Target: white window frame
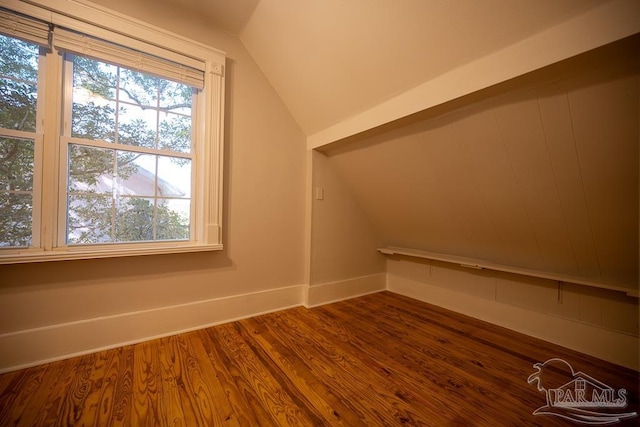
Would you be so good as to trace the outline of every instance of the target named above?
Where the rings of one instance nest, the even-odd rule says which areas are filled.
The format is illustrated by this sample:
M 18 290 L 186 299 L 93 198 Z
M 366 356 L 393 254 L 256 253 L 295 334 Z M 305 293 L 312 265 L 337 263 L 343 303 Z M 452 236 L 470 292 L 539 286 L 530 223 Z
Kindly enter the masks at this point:
M 196 148 L 194 163 L 195 182 L 193 196 L 195 200 L 194 227 L 191 241 L 167 241 L 67 246 L 59 240 L 61 219 L 59 205 L 64 197 L 65 186 L 60 177 L 60 151 L 63 121 L 59 108 L 46 108 L 36 136 L 38 149 L 36 155 L 42 155 L 41 168 L 36 168 L 34 188 L 34 247 L 0 249 L 0 264 L 174 253 L 222 250 L 222 226 L 224 103 L 224 75 L 225 53 L 218 50 L 83 0 L 31 0 L 28 4 L 18 0 L 5 0 L 2 6 L 7 9 L 66 28 L 170 60 L 182 59 L 186 56 L 204 64 L 204 87 L 196 97 L 194 140 Z M 46 81 L 38 83 L 44 85 L 44 103 L 48 106 L 62 105 L 63 56 L 54 51 L 45 56 Z

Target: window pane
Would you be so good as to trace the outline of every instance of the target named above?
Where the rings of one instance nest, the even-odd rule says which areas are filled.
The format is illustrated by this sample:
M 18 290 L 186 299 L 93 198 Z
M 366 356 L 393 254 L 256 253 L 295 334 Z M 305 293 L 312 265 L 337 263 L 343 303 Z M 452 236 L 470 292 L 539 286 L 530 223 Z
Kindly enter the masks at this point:
M 114 100 L 116 96 L 116 84 L 118 67 L 85 57 L 79 56 L 73 56 L 73 76 L 74 102 L 78 102 L 75 94 L 89 98 L 99 104 L 109 100 Z
M 6 77 L 9 77 L 15 80 L 21 80 L 34 83 L 37 82 L 39 46 L 35 44 L 16 39 L 11 37 L 0 34 L 0 74 Z
M 79 103 L 74 102 L 72 110 L 72 136 L 92 140 L 103 140 L 109 142 L 113 142 L 115 133 L 115 102 L 108 101 L 104 104 L 97 104 L 96 102 L 80 99 Z M 75 92 L 74 99 L 76 99 Z
M 152 198 L 144 198 L 121 196 L 117 200 L 115 231 L 115 240 L 119 242 L 151 241 L 156 240 L 182 240 L 189 239 L 189 213 L 190 205 L 188 200 L 159 200 L 156 207 Z
M 118 115 L 118 143 L 122 144 L 152 148 L 156 148 L 157 122 L 157 110 L 151 109 L 145 109 L 141 107 L 125 104 L 120 104 Z
M 106 193 L 110 194 L 113 190 L 114 182 L 114 150 L 71 144 L 69 147 L 69 180 L 68 187 L 70 192 L 97 193 Z
M 191 198 L 191 161 L 187 159 L 177 158 L 165 156 L 158 156 L 158 196 L 167 197 L 174 197 Z
M 192 103 L 193 88 L 187 85 L 165 80 L 160 81 L 160 107 L 165 110 L 190 116 Z
M 6 137 L 0 137 L 0 191 L 31 191 L 33 187 L 34 159 L 34 144 L 33 140 L 29 140 Z
M 35 132 L 36 128 L 37 85 L 31 84 L 6 78 L 0 78 L 0 127 L 4 128 L 31 132 Z
M 8 36 L 0 35 L 0 127 L 17 130 L 34 132 L 36 128 L 36 112 L 39 45 L 22 41 Z
M 32 239 L 32 194 L 18 194 L 14 193 L 0 192 L 0 247 L 5 247 L 9 246 L 16 247 L 23 247 L 31 245 Z
M 116 110 L 115 91 L 117 74 L 117 67 L 87 58 L 79 56 L 73 56 L 73 95 L 72 118 L 72 136 L 92 140 L 102 140 L 110 142 L 114 141 L 116 121 Z
M 118 150 L 117 157 L 118 184 L 117 193 L 121 195 L 131 195 L 155 197 L 156 193 L 155 189 L 156 181 L 156 155 L 146 155 Z
M 189 239 L 190 235 L 189 225 L 190 211 L 190 201 L 181 199 L 163 199 L 158 202 L 157 223 L 157 240 L 184 240 Z
M 28 246 L 32 243 L 33 184 L 34 162 L 34 141 L 30 140 L 6 137 L 0 137 L 0 246 Z
M 175 114 L 160 112 L 159 135 L 159 148 L 178 152 L 189 153 L 191 150 L 191 117 Z
M 142 106 L 156 107 L 158 104 L 158 89 L 159 78 L 123 68 L 121 68 L 119 84 L 120 92 L 119 100 Z
M 94 195 L 90 194 L 82 195 L 73 194 L 69 195 L 67 225 L 67 243 L 72 244 L 80 244 L 103 243 L 112 241 L 113 207 L 111 195 Z
M 149 241 L 154 240 L 155 216 L 155 208 L 153 199 L 140 198 L 134 197 L 118 197 L 117 202 L 117 207 L 115 233 L 116 241 L 122 242 L 141 241 Z

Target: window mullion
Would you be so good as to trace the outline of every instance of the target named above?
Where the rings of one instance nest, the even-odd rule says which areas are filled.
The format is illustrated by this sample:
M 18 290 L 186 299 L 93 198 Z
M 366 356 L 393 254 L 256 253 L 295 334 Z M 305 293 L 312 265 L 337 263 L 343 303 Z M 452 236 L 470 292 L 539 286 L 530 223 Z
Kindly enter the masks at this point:
M 32 200 L 32 247 L 39 249 L 43 247 L 42 242 L 42 229 L 43 219 L 42 198 L 44 181 L 42 172 L 43 166 L 43 153 L 44 139 L 42 133 L 37 133 L 34 138 L 34 166 Z M 38 110 L 39 115 L 41 110 Z
M 73 55 L 69 54 L 64 55 L 62 52 L 58 52 L 62 66 L 62 71 L 61 75 L 63 80 L 58 82 L 59 87 L 62 83 L 61 95 L 62 97 L 58 100 L 59 104 L 64 106 L 71 105 L 73 94 Z M 70 108 L 61 108 L 64 115 L 61 125 L 62 128 L 58 135 L 71 136 L 72 134 L 72 112 Z
M 125 144 L 120 144 L 98 140 L 92 140 L 80 138 L 63 136 L 61 141 L 68 143 L 102 148 L 113 149 L 135 153 L 156 155 L 187 159 L 195 159 L 195 153 L 188 153 L 165 150 L 161 150 Z
M 56 158 L 59 160 L 58 167 L 58 181 L 59 185 L 57 191 L 57 226 L 55 237 L 56 247 L 62 247 L 66 245 L 67 197 L 67 182 L 68 174 L 67 170 L 69 147 L 69 138 L 72 133 L 72 110 L 66 106 L 71 105 L 73 94 L 73 55 L 58 51 L 62 68 L 61 76 L 62 80 L 57 84 L 61 86 L 60 97 L 57 105 L 61 105 L 62 117 L 59 121 L 58 138 Z
M 43 135 L 42 152 L 42 172 L 41 203 L 40 209 L 41 217 L 40 232 L 41 240 L 39 246 L 46 250 L 51 250 L 56 246 L 55 235 L 57 227 L 59 195 L 58 185 L 59 181 L 58 172 L 58 154 L 59 150 L 58 143 L 60 131 L 60 108 L 50 108 L 54 106 L 61 106 L 61 90 L 60 83 L 62 72 L 62 58 L 53 51 L 46 54 L 44 69 L 44 82 L 43 86 L 44 104 L 50 107 L 45 109 L 42 124 Z
M 73 55 L 63 55 L 62 52 L 58 52 L 58 58 L 60 69 L 60 76 L 58 79 L 59 94 L 56 103 L 64 107 L 57 109 L 63 113 L 59 114 L 55 123 L 57 124 L 56 131 L 57 139 L 55 156 L 57 160 L 56 166 L 58 170 L 57 175 L 56 201 L 57 211 L 56 226 L 54 234 L 54 248 L 66 247 L 67 196 L 67 184 L 68 174 L 67 169 L 69 150 L 69 143 L 67 135 L 71 135 L 72 129 L 72 113 L 70 108 L 66 108 L 71 104 L 73 96 Z
M 204 126 L 203 109 L 199 106 L 204 98 L 195 90 L 193 90 L 192 113 L 196 125 L 191 128 L 191 138 L 192 142 L 191 151 L 193 153 L 192 164 L 192 194 L 196 196 L 191 198 L 191 224 L 190 233 L 194 240 L 199 241 L 206 241 L 204 230 L 206 221 L 203 213 L 207 211 L 204 204 L 208 202 L 205 196 L 202 188 L 204 180 L 209 178 L 206 172 L 207 166 L 204 161 L 204 157 L 202 151 L 208 150 L 206 144 L 198 143 L 204 136 Z
M 36 134 L 34 140 L 34 168 L 33 181 L 32 204 L 32 247 L 40 249 L 44 247 L 44 239 L 43 238 L 45 218 L 46 217 L 42 201 L 42 196 L 45 190 L 45 180 L 43 175 L 44 153 L 45 111 L 46 88 L 47 64 L 47 50 L 41 47 L 39 51 L 38 64 L 38 75 L 37 80 L 38 94 L 36 102 Z

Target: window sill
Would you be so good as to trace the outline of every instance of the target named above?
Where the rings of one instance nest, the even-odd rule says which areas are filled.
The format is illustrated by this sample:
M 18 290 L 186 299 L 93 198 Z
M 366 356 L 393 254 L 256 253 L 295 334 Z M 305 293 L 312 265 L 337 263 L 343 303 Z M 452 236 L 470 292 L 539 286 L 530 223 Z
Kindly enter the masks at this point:
M 9 253 L 0 253 L 0 265 L 5 264 L 13 264 L 57 261 L 90 259 L 109 258 L 135 256 L 169 254 L 212 251 L 223 250 L 223 244 L 200 244 L 198 245 L 181 245 L 148 247 L 150 246 L 138 247 L 129 246 L 115 248 L 102 246 L 98 248 L 67 248 L 63 250 L 44 251 L 40 250 L 35 250 L 17 251 Z

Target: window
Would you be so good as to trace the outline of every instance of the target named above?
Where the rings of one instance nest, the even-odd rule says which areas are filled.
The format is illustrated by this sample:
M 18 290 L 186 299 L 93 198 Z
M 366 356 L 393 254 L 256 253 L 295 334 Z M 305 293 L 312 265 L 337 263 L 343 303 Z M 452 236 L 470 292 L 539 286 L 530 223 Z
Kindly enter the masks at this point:
M 224 56 L 218 51 L 91 6 L 68 1 L 75 16 L 16 1 L 8 4 L 16 10 L 0 10 L 0 229 L 0 263 L 23 262 L 209 250 L 220 249 L 223 68 Z M 122 30 L 118 34 L 95 24 L 99 24 Z M 135 38 L 123 35 L 128 30 Z
M 40 47 L 36 44 L 5 36 L 0 34 L 0 219 L 0 247 L 30 247 L 33 243 L 35 149 L 41 142 L 37 132 L 37 110 L 40 52 Z
M 66 219 L 63 237 L 67 244 L 87 244 L 121 242 L 171 240 L 189 240 L 191 236 L 191 197 L 193 182 L 191 173 L 193 157 L 192 136 L 192 99 L 199 93 L 194 87 L 81 56 L 65 54 L 65 87 L 70 86 L 64 101 L 65 123 L 62 141 L 66 159 Z

